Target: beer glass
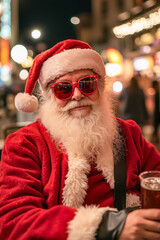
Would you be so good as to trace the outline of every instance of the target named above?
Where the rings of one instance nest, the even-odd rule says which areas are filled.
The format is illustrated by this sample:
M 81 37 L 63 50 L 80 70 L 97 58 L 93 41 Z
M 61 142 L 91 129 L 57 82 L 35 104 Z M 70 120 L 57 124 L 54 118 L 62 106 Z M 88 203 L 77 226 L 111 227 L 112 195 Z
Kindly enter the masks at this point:
M 145 171 L 147 172 L 143 172 L 138 176 L 140 177 L 141 195 L 141 200 L 142 208 L 160 208 L 160 171 Z

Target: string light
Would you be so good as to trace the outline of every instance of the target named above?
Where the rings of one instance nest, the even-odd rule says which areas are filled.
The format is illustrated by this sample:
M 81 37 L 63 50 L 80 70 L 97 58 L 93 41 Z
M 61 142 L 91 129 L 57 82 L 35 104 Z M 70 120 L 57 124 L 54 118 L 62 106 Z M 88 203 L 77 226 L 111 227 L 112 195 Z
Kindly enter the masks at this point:
M 158 11 L 151 13 L 148 18 L 143 17 L 132 21 L 133 22 L 128 22 L 124 24 L 117 26 L 113 28 L 113 31 L 117 38 L 123 38 L 128 35 L 133 35 L 133 34 L 141 31 L 145 29 L 149 29 L 156 25 L 160 24 L 160 9 L 159 7 Z

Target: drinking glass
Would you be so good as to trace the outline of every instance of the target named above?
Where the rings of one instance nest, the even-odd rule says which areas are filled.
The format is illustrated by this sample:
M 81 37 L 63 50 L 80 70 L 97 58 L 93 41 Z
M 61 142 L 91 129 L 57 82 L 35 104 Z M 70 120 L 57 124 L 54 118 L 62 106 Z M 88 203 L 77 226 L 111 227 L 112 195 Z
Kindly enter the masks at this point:
M 145 171 L 147 172 L 143 172 L 138 176 L 140 177 L 141 195 L 141 200 L 142 208 L 160 208 L 160 171 Z

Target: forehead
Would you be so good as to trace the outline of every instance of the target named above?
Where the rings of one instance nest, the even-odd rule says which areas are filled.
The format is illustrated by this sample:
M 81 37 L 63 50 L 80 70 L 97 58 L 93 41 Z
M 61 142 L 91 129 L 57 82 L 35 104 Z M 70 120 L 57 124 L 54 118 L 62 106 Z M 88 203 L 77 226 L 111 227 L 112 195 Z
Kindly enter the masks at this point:
M 85 69 L 81 70 L 76 70 L 74 71 L 61 76 L 58 78 L 56 78 L 56 81 L 63 79 L 73 78 L 77 78 L 82 77 L 87 75 L 91 75 L 95 74 L 92 70 L 88 69 Z

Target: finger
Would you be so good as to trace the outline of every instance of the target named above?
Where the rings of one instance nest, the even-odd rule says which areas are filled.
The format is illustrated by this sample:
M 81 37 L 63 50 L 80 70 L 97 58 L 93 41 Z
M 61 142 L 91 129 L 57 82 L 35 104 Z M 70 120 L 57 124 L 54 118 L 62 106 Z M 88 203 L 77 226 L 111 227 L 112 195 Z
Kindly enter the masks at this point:
M 160 222 L 151 220 L 144 220 L 143 227 L 145 230 L 153 232 L 160 233 Z
M 152 232 L 148 231 L 144 231 L 143 234 L 143 238 L 147 240 L 160 240 L 160 233 Z
M 160 209 L 159 209 L 153 208 L 155 209 L 142 209 L 140 210 L 143 217 L 150 220 L 160 221 Z
M 143 210 L 139 211 L 137 209 L 137 212 L 134 212 L 132 213 L 136 216 L 132 216 L 133 220 L 133 226 L 134 231 L 131 233 L 135 236 L 137 236 L 140 238 L 136 238 L 138 239 L 142 238 L 143 239 L 150 239 L 148 240 L 156 239 L 154 240 L 158 239 L 160 240 L 160 221 L 157 221 L 157 216 L 159 216 L 159 212 L 158 214 L 157 211 L 153 210 L 155 211 L 148 210 L 150 211 Z M 156 218 L 156 221 L 151 219 L 151 213 L 153 214 L 152 218 Z M 134 220 L 135 218 L 135 222 Z

